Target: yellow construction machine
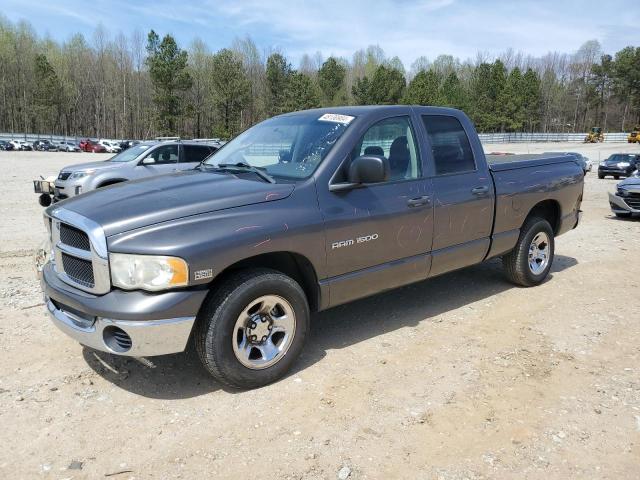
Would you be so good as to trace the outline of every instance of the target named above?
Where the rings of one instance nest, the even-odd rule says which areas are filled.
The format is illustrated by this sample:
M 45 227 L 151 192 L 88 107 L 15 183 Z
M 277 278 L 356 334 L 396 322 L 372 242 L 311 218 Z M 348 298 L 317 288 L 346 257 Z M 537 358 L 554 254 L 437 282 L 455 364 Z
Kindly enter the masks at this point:
M 585 138 L 584 143 L 593 143 L 604 142 L 604 135 L 601 128 L 599 127 L 592 127 L 590 132 L 589 132 Z

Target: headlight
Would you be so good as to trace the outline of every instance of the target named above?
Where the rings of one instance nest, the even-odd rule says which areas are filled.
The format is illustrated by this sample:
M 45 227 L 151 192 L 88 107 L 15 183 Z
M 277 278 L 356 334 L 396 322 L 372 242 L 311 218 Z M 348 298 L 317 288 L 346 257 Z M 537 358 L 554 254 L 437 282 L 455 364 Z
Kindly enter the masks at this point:
M 85 176 L 93 174 L 95 171 L 96 170 L 87 170 L 85 171 L 81 171 L 73 172 L 70 176 L 71 179 L 75 179 L 85 177 Z
M 189 277 L 188 266 L 183 259 L 175 257 L 127 254 L 111 253 L 110 258 L 110 266 L 112 282 L 114 286 L 129 290 L 140 289 L 152 291 L 163 290 L 176 287 L 187 286 Z

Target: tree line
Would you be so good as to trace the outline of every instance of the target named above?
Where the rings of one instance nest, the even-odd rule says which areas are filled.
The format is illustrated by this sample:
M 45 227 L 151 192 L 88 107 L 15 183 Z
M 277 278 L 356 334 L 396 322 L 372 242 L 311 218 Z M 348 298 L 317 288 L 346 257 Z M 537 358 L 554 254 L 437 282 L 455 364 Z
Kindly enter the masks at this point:
M 213 52 L 198 38 L 182 49 L 171 35 L 160 36 L 155 32 L 110 35 L 99 26 L 89 40 L 79 33 L 64 42 L 39 37 L 27 22 L 12 23 L 0 16 L 0 131 L 114 138 L 148 138 L 158 135 L 229 138 L 260 120 L 285 112 L 324 106 L 404 103 L 453 107 L 467 111 L 480 132 L 583 132 L 596 125 L 612 131 L 625 131 L 640 123 L 640 47 L 629 46 L 612 55 L 604 53 L 597 40 L 588 41 L 573 53 L 553 52 L 537 58 L 509 50 L 495 57 L 480 54 L 470 61 L 443 54 L 431 60 L 421 55 L 407 69 L 398 57 L 389 58 L 378 45 L 356 51 L 351 58 L 323 57 L 321 53 L 303 55 L 296 69 L 282 51 L 261 51 L 249 37 L 236 39 L 229 47 Z

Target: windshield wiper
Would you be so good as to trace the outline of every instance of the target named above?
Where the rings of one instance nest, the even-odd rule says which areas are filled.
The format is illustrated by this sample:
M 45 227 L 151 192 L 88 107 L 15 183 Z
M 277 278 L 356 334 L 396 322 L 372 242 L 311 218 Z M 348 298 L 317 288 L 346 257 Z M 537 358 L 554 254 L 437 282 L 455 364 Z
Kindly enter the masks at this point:
M 233 171 L 234 170 L 243 172 L 250 172 L 254 173 L 269 183 L 276 183 L 276 180 L 262 169 L 256 167 L 244 162 L 240 162 L 232 164 L 228 164 L 206 165 L 212 169 Z

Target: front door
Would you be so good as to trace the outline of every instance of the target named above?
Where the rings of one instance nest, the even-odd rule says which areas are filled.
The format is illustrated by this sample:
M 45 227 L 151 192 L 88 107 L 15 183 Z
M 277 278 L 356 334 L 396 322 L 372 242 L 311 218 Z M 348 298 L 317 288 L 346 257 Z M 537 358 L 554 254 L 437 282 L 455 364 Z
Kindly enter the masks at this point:
M 386 182 L 343 191 L 332 192 L 321 188 L 320 207 L 325 220 L 326 232 L 328 270 L 331 305 L 335 305 L 379 291 L 426 278 L 429 267 L 428 252 L 431 246 L 433 222 L 430 181 L 423 177 L 422 162 L 412 124 L 409 116 L 399 116 L 382 120 L 372 125 L 353 149 L 347 163 L 361 155 L 379 155 L 387 158 L 390 166 L 390 178 Z
M 152 176 L 157 175 L 174 172 L 178 169 L 179 150 L 179 146 L 176 142 L 170 144 L 162 145 L 152 150 L 139 164 L 136 168 L 137 172 L 140 177 Z

